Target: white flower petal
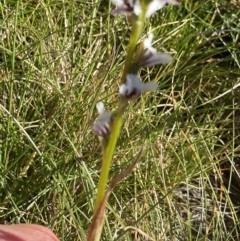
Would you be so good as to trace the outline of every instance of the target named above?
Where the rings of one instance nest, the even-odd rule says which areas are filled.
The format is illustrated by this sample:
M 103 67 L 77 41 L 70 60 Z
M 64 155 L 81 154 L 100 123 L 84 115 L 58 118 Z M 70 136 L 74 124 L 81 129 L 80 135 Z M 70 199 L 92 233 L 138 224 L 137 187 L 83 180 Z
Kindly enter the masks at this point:
M 180 5 L 182 4 L 174 0 L 165 0 L 166 2 L 166 3 L 174 5 Z
M 140 0 L 136 0 L 136 1 L 134 5 L 134 12 L 136 16 L 137 14 L 137 16 L 141 14 L 142 12 L 141 4 Z
M 141 81 L 136 75 L 132 74 L 127 74 L 126 78 L 127 80 L 126 82 L 128 87 L 132 90 L 134 88 L 140 90 L 141 90 Z
M 98 111 L 98 112 L 100 115 L 104 113 L 105 109 L 103 102 L 98 102 L 96 105 L 96 107 Z
M 153 91 L 157 90 L 158 86 L 158 84 L 152 81 L 148 82 L 143 84 L 143 92 L 152 91 Z
M 153 47 L 152 46 L 153 37 L 154 37 L 153 33 L 150 33 L 146 39 L 144 39 L 143 46 L 144 44 L 144 49 L 148 49 L 147 50 L 153 53 L 157 53 L 157 50 Z
M 154 13 L 160 9 L 163 8 L 166 3 L 166 1 L 162 0 L 153 0 L 149 3 L 146 15 L 146 17 L 149 17 Z
M 147 38 L 145 38 L 143 43 L 144 45 L 144 49 L 147 49 L 152 47 L 152 41 L 154 36 L 153 33 L 150 33 Z
M 146 17 L 149 17 L 154 13 L 165 6 L 166 3 L 174 5 L 181 5 L 180 3 L 174 0 L 153 0 L 149 3 L 146 15 Z
M 124 6 L 124 1 L 122 0 L 111 0 L 114 5 L 118 7 L 122 6 L 123 4 Z
M 133 7 L 134 5 L 136 0 L 127 0 L 128 4 Z M 124 1 L 124 0 L 123 0 Z M 125 1 L 126 1 L 126 0 Z
M 141 65 L 143 67 L 151 67 L 158 64 L 167 64 L 171 62 L 172 60 L 172 59 L 171 55 L 164 53 L 158 53 L 154 54 L 148 55 L 143 56 L 142 62 Z
M 95 122 L 101 123 L 102 125 L 106 125 L 104 124 L 107 123 L 110 121 L 112 114 L 111 112 L 105 112 L 100 115 L 99 116 L 96 120 Z
M 124 96 L 128 93 L 127 92 L 128 89 L 126 84 L 122 84 L 119 88 L 119 91 L 120 95 Z

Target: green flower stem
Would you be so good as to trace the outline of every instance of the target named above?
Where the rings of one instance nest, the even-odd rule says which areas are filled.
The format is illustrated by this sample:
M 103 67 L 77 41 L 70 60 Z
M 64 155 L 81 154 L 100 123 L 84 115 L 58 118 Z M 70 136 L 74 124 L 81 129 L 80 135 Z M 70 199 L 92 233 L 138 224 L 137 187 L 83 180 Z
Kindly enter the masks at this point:
M 96 200 L 94 213 L 97 210 L 103 199 L 105 192 L 108 180 L 109 173 L 113 155 L 116 145 L 121 128 L 122 124 L 123 113 L 127 106 L 126 104 L 122 106 L 122 101 L 120 100 L 119 106 L 120 105 L 115 117 L 111 131 L 111 135 L 110 135 L 107 147 L 103 158 L 100 177 L 97 191 L 97 195 Z M 132 62 L 134 51 L 136 47 L 139 38 L 142 32 L 144 24 L 145 18 L 145 11 L 143 11 L 143 13 L 138 17 L 134 23 L 132 32 L 130 38 L 128 52 L 126 58 L 121 82 L 124 83 Z
M 112 133 L 107 146 L 105 153 L 102 164 L 100 177 L 97 192 L 97 196 L 95 206 L 95 211 L 98 209 L 99 205 L 102 201 L 104 196 L 107 184 L 109 172 L 113 154 L 115 149 L 116 143 L 121 129 L 122 121 L 122 113 L 118 113 L 120 114 L 117 114 L 113 124 Z
M 133 29 L 130 39 L 129 43 L 129 47 L 125 62 L 124 68 L 123 71 L 122 79 L 121 83 L 125 83 L 126 79 L 126 75 L 129 73 L 129 69 L 130 69 L 133 57 L 134 51 L 136 47 L 138 40 L 142 32 L 144 25 L 145 18 L 145 14 L 141 14 L 138 19 L 134 22 Z

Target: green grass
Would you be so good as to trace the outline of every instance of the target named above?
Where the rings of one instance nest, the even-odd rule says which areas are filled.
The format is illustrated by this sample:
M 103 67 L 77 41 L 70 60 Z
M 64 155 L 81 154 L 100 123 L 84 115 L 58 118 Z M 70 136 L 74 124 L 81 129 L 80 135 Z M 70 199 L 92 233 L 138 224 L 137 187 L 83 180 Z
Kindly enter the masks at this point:
M 225 240 L 238 240 L 240 236 L 240 143 L 239 139 L 240 133 L 240 77 L 239 5 L 233 1 L 204 1 L 182 0 L 182 7 L 168 7 L 160 11 L 147 22 L 142 39 L 150 30 L 154 31 L 155 46 L 158 50 L 172 53 L 174 60 L 170 65 L 150 68 L 141 72 L 142 80 L 155 80 L 160 84 L 156 94 L 147 94 L 129 107 L 124 116 L 124 124 L 114 157 L 110 177 L 114 176 L 127 166 L 144 145 L 146 151 L 134 172 L 115 188 L 109 200 L 107 218 L 102 240 Z M 0 23 L 0 137 L 0 223 L 37 223 L 50 227 L 61 240 L 84 240 L 92 215 L 101 162 L 101 146 L 88 125 L 88 120 L 97 117 L 95 106 L 98 101 L 103 101 L 109 111 L 117 107 L 118 99 L 118 88 L 131 27 L 127 25 L 124 17 L 113 17 L 108 14 L 112 6 L 106 1 L 93 0 L 89 1 L 16 1 L 10 0 L 0 4 L 1 19 Z

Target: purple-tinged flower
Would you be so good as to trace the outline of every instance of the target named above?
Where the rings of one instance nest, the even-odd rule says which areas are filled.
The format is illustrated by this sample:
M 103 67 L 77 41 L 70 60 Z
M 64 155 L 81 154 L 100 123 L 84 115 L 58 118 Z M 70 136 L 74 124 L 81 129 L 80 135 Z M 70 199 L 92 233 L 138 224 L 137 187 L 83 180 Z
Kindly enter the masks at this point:
M 141 81 L 136 75 L 132 74 L 127 74 L 126 79 L 126 83 L 125 83 L 120 86 L 119 91 L 120 95 L 127 99 L 128 100 L 133 100 L 139 98 L 141 95 L 142 94 L 149 91 L 154 91 L 156 90 L 158 86 L 157 83 L 156 83 L 152 81 L 146 83 L 142 83 Z
M 112 2 L 116 7 L 117 8 L 113 10 L 112 9 L 111 14 L 115 15 L 120 14 L 132 15 L 133 13 L 138 16 L 138 15 L 142 13 L 141 3 L 140 0 L 111 0 Z M 146 17 L 149 17 L 154 13 L 165 6 L 166 3 L 174 5 L 180 5 L 180 3 L 174 0 L 152 0 L 148 5 L 146 15 Z
M 182 4 L 174 0 L 153 0 L 149 3 L 146 15 L 146 17 L 149 17 L 154 13 L 165 6 L 166 3 L 174 5 L 180 5 Z
M 104 137 L 108 135 L 110 130 L 110 123 L 112 115 L 112 113 L 110 112 L 106 112 L 105 109 L 104 105 L 102 102 L 98 102 L 100 103 L 97 103 L 96 107 L 98 111 L 99 115 L 97 119 L 96 119 L 94 123 L 90 123 L 90 125 L 94 133 L 99 136 Z
M 156 49 L 153 47 L 152 46 L 153 35 L 152 33 L 144 40 L 143 45 L 145 51 L 142 56 L 141 60 L 139 64 L 142 67 L 149 67 L 153 66 L 157 64 L 167 64 L 171 62 L 172 61 L 172 57 L 168 54 L 164 53 L 158 53 Z
M 121 14 L 132 15 L 134 12 L 136 16 L 140 14 L 142 10 L 141 9 L 141 5 L 140 0 L 111 0 L 112 2 L 116 7 L 116 9 L 112 10 L 111 13 L 113 15 Z

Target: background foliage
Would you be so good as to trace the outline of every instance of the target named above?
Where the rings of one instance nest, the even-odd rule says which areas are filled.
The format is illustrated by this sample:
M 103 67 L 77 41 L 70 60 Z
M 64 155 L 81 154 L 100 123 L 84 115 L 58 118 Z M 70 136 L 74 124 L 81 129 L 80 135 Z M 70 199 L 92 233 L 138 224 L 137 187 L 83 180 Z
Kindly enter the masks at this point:
M 129 164 L 142 146 L 146 146 L 146 152 L 134 173 L 118 186 L 110 198 L 108 216 L 102 240 L 238 240 L 240 235 L 239 225 L 240 165 L 240 122 L 239 92 L 240 80 L 239 45 L 240 11 L 238 1 L 214 0 L 197 1 L 182 0 L 182 7 L 166 7 L 149 20 L 142 38 L 150 31 L 154 32 L 156 49 L 169 52 L 175 57 L 171 65 L 153 68 L 141 72 L 142 79 L 155 80 L 160 85 L 157 94 L 140 100 L 133 104 L 125 116 L 123 128 L 111 172 L 112 177 Z M 0 25 L 0 173 L 0 222 L 6 224 L 32 222 L 45 225 L 53 229 L 61 240 L 85 240 L 85 234 L 92 216 L 95 191 L 101 163 L 101 147 L 88 126 L 88 120 L 97 116 L 95 106 L 98 101 L 104 101 L 108 109 L 114 109 L 118 98 L 117 94 L 130 28 L 124 17 L 113 17 L 109 15 L 111 4 L 105 0 L 17 1 L 10 0 L 0 3 L 1 16 Z

